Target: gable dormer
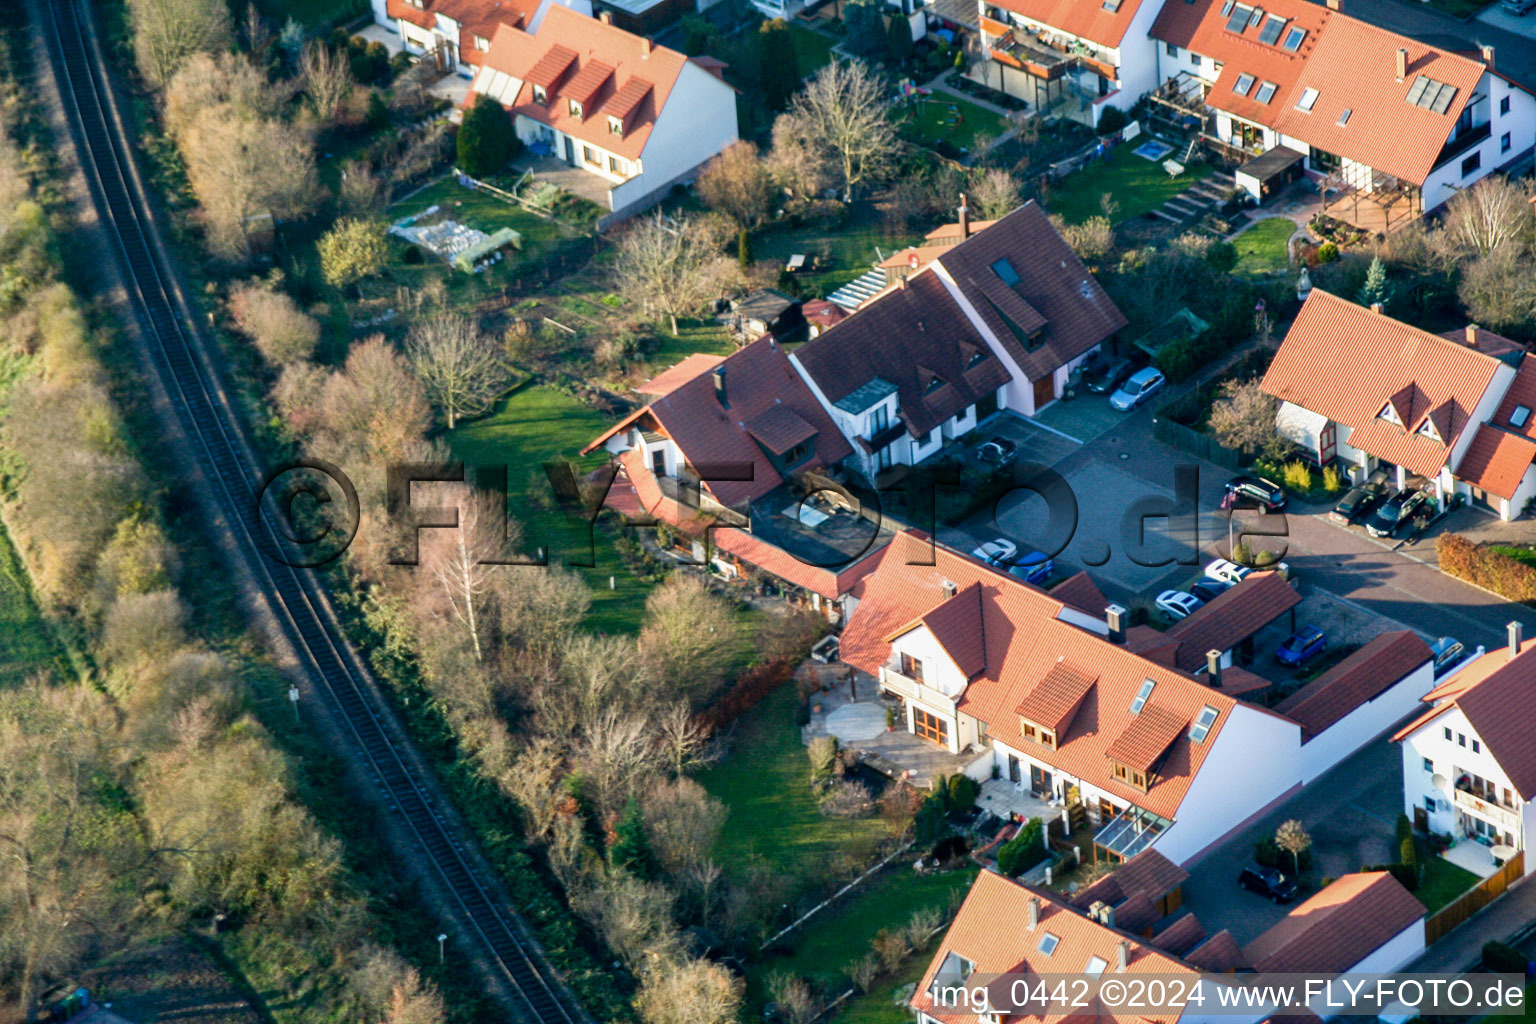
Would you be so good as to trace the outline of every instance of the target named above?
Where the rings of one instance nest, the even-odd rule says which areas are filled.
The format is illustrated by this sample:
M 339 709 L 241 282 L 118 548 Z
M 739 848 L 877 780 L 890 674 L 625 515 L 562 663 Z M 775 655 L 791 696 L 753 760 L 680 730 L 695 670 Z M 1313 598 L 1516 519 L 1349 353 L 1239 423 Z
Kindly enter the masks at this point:
M 579 120 L 595 115 L 611 84 L 614 74 L 613 67 L 600 61 L 588 60 L 576 73 L 562 90 L 562 96 L 566 106 L 566 111 L 570 116 Z
M 1015 709 L 1020 718 L 1020 734 L 1027 740 L 1052 748 L 1057 747 L 1097 682 L 1097 674 L 1060 657 Z
M 530 86 L 533 102 L 539 106 L 551 107 L 552 101 L 568 78 L 577 61 L 578 55 L 574 50 L 556 43 L 539 59 L 529 71 L 526 79 Z
M 1378 413 L 1376 417 L 1404 429 L 1412 418 L 1412 409 L 1417 386 L 1410 382 L 1389 398 Z

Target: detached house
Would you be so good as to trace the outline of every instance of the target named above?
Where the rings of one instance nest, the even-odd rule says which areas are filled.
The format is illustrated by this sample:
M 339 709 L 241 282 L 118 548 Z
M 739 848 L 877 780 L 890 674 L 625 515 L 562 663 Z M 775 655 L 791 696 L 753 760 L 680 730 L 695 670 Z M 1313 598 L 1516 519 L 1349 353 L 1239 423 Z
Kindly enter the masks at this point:
M 472 85 L 469 103 L 482 94 L 501 103 L 509 112 L 517 136 L 535 152 L 548 154 L 605 182 L 608 208 L 618 215 L 630 214 L 652 203 L 738 138 L 734 89 L 721 76 L 723 65 L 709 57 L 690 58 L 615 26 L 606 17 L 595 20 L 559 5 L 548 10 L 535 34 L 503 26 L 498 28 Z
M 1442 503 L 1456 492 L 1507 520 L 1518 514 L 1525 498 L 1536 493 L 1535 441 L 1526 433 L 1536 385 L 1518 344 L 1474 326 L 1445 336 L 1435 335 L 1314 288 L 1294 322 L 1263 379 L 1263 390 L 1281 400 L 1276 429 L 1322 466 L 1336 459 L 1360 476 L 1382 466 L 1394 470 L 1398 487 L 1425 487 Z
M 528 33 L 536 33 L 548 9 L 556 3 L 589 18 L 592 14 L 591 0 L 373 0 L 373 10 L 376 22 L 398 33 L 407 52 L 419 54 L 434 62 L 441 72 L 456 72 L 470 78 L 489 51 L 491 40 L 501 25 Z
M 1248 162 L 1238 169 L 1237 182 L 1259 200 L 1304 172 L 1326 180 L 1333 193 L 1352 196 L 1352 219 L 1360 219 L 1360 201 L 1379 228 L 1388 228 L 1441 206 L 1456 192 L 1484 176 L 1528 158 L 1536 142 L 1536 98 L 1498 72 L 1491 46 L 1473 57 L 1403 36 L 1345 14 L 1340 0 L 1322 6 L 1302 0 L 1195 0 L 1165 4 L 1151 31 L 1158 47 L 1160 95 L 1197 113 L 1210 112 L 1209 137 Z
M 1451 835 L 1459 844 L 1447 853 L 1449 859 L 1484 876 L 1492 873 L 1498 863 L 1519 861 L 1522 874 L 1529 874 L 1536 860 L 1523 856 L 1529 837 L 1536 834 L 1536 715 L 1536 652 L 1516 622 L 1511 622 L 1508 646 L 1480 654 L 1423 698 L 1429 708 L 1394 736 L 1403 749 L 1404 809 L 1419 830 Z
M 899 702 L 907 730 L 956 754 L 971 751 L 974 775 L 997 773 L 1050 802 L 1081 806 L 1099 852 L 1116 861 L 1153 847 L 1173 863 L 1184 864 L 1246 819 L 1322 772 L 1385 730 L 1429 690 L 1431 679 L 1373 651 L 1365 657 L 1378 671 L 1340 673 L 1306 692 L 1313 737 L 1296 718 L 1246 702 L 1227 689 L 1220 651 L 1208 651 L 1218 671 L 1197 676 L 1135 648 L 1116 605 L 1097 616 L 911 531 L 897 536 L 862 585 L 860 598 L 842 634 L 841 657 Z
M 870 480 L 894 465 L 914 465 L 1003 408 L 1031 416 L 1062 393 L 1071 370 L 1126 324 L 1125 318 L 1033 201 L 974 233 L 962 205 L 958 240 L 937 239 L 930 259 L 847 318 L 825 330 L 793 354 L 791 360 L 854 449 L 858 468 Z

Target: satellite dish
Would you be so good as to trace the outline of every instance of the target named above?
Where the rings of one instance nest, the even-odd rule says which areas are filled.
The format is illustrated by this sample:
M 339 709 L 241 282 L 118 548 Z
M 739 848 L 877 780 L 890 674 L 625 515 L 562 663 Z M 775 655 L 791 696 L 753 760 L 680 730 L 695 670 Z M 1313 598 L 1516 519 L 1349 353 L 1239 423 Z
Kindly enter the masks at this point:
M 1449 781 L 1445 776 L 1437 773 L 1432 778 L 1432 784 L 1434 788 L 1442 790 L 1446 789 Z

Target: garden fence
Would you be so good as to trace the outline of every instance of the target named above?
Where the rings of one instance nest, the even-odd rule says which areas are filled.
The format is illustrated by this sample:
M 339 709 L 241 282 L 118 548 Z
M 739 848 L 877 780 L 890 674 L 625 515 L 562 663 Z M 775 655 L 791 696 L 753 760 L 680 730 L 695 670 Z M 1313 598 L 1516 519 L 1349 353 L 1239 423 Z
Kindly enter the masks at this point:
M 1153 435 L 1156 440 L 1175 448 L 1216 464 L 1230 471 L 1237 471 L 1245 467 L 1250 460 L 1238 451 L 1225 447 L 1208 435 L 1173 421 L 1165 415 L 1160 414 L 1153 417 Z

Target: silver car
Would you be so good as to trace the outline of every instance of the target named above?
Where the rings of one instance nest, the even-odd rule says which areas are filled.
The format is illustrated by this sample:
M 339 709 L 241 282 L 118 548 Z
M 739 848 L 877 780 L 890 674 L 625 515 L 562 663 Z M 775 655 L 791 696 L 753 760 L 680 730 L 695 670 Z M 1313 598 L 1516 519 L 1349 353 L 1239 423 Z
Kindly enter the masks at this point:
M 1109 399 L 1111 406 L 1119 411 L 1128 412 L 1148 399 L 1162 388 L 1166 382 L 1164 375 L 1154 368 L 1145 368 L 1132 375 Z

